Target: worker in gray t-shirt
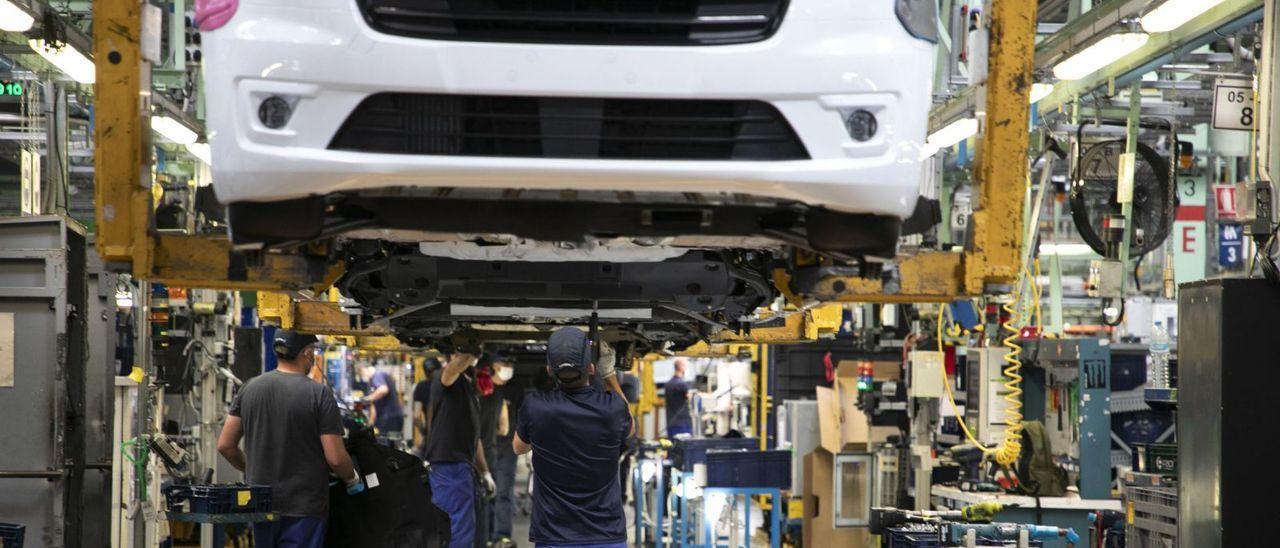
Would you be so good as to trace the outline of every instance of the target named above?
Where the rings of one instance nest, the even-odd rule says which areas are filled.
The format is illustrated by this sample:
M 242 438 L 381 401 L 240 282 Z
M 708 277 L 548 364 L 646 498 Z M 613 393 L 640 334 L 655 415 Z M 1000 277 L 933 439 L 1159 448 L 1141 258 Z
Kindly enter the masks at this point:
M 217 445 L 218 450 L 231 465 L 244 472 L 248 483 L 272 486 L 273 511 L 280 517 L 277 521 L 253 524 L 255 545 L 259 547 L 294 546 L 323 547 L 328 514 L 329 478 L 330 471 L 346 484 L 348 494 L 354 495 L 365 489 L 343 444 L 343 428 L 335 400 L 329 389 L 306 376 L 315 360 L 318 343 L 317 337 L 278 329 L 273 340 L 273 350 L 279 360 L 277 369 L 252 379 L 241 388 L 234 398 Z M 244 451 L 239 445 L 243 437 Z

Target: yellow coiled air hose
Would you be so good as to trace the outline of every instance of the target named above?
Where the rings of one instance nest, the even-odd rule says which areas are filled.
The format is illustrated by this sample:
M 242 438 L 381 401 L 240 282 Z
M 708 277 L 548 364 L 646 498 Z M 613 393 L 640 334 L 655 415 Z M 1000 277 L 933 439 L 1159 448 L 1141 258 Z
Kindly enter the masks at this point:
M 1008 334 L 1003 340 L 1003 346 L 1010 350 L 1002 357 L 1006 365 L 1003 373 L 1007 380 L 1004 385 L 1007 391 L 1004 398 L 1008 405 L 1004 410 L 1005 418 L 1005 427 L 1003 443 L 994 451 L 996 462 L 1003 466 L 1011 466 L 1019 459 L 1021 452 L 1022 419 L 1023 419 L 1021 398 L 1023 391 L 1021 387 L 1023 378 L 1020 374 L 1021 365 L 1020 356 L 1022 348 L 1017 342 L 1020 336 L 1020 330 L 1018 326 L 1018 311 L 1019 295 L 1015 294 L 1015 298 L 1003 305 L 1003 309 L 1008 315 L 1002 327 Z
M 988 447 L 975 437 L 959 413 L 949 379 L 943 368 L 944 388 L 958 422 L 968 441 L 985 453 L 993 455 L 997 463 L 1003 466 L 1010 466 L 1017 462 L 1021 454 L 1022 415 L 1023 405 L 1021 399 L 1023 391 L 1021 387 L 1023 377 L 1019 374 L 1022 364 L 1020 360 L 1021 347 L 1017 342 L 1020 336 L 1020 315 L 1018 309 L 1021 302 L 1021 282 L 1019 288 L 1001 308 L 1008 314 L 1001 326 L 1007 334 L 1002 343 L 1009 351 L 1002 357 L 1006 365 L 1002 373 L 1007 379 L 1004 386 L 1007 391 L 1004 398 L 1008 405 L 1004 410 L 1005 420 L 1004 438 L 998 447 Z M 944 314 L 947 305 L 941 304 L 937 317 L 937 338 L 939 351 L 942 351 Z M 1024 274 L 1028 274 L 1024 268 Z

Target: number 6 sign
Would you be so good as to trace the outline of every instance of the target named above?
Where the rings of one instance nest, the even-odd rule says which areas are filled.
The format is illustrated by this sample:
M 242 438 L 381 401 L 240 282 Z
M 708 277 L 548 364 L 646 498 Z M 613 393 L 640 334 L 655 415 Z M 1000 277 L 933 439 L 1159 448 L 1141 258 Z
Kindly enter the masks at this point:
M 1253 130 L 1255 113 L 1254 94 L 1251 80 L 1233 80 L 1220 78 L 1215 81 L 1212 125 L 1213 129 L 1236 130 Z

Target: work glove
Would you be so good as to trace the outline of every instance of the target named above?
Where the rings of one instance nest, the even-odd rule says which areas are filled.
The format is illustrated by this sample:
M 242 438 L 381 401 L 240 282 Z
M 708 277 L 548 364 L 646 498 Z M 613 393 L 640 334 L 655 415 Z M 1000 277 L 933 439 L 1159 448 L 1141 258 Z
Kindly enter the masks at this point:
M 361 479 L 358 472 L 349 480 L 344 480 L 346 492 L 349 496 L 353 496 L 365 491 L 365 485 Z
M 489 498 L 493 498 L 496 493 L 496 483 L 491 473 L 489 472 L 485 472 L 481 479 L 481 487 L 483 496 L 487 499 Z
M 599 362 L 596 366 L 596 373 L 601 380 L 607 379 L 616 375 L 616 370 L 617 354 L 611 345 L 602 341 L 600 348 L 600 355 Z
M 355 463 L 353 461 L 353 474 L 352 478 L 344 481 L 346 492 L 349 496 L 354 496 L 364 491 L 366 487 L 361 478 L 361 474 L 358 468 L 355 467 Z

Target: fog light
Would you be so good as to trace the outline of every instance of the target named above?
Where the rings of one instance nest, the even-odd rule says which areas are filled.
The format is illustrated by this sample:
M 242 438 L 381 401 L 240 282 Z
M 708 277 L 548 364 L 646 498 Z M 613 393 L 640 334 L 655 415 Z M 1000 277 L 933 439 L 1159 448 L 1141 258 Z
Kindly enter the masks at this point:
M 864 142 L 870 140 L 875 136 L 878 126 L 876 118 L 872 113 L 865 110 L 857 110 L 848 115 L 845 122 L 848 133 L 855 141 Z
M 273 129 L 279 129 L 285 126 L 288 122 L 292 113 L 292 108 L 289 103 L 285 99 L 278 96 L 272 96 L 265 99 L 260 105 L 258 112 L 259 119 L 264 126 Z

